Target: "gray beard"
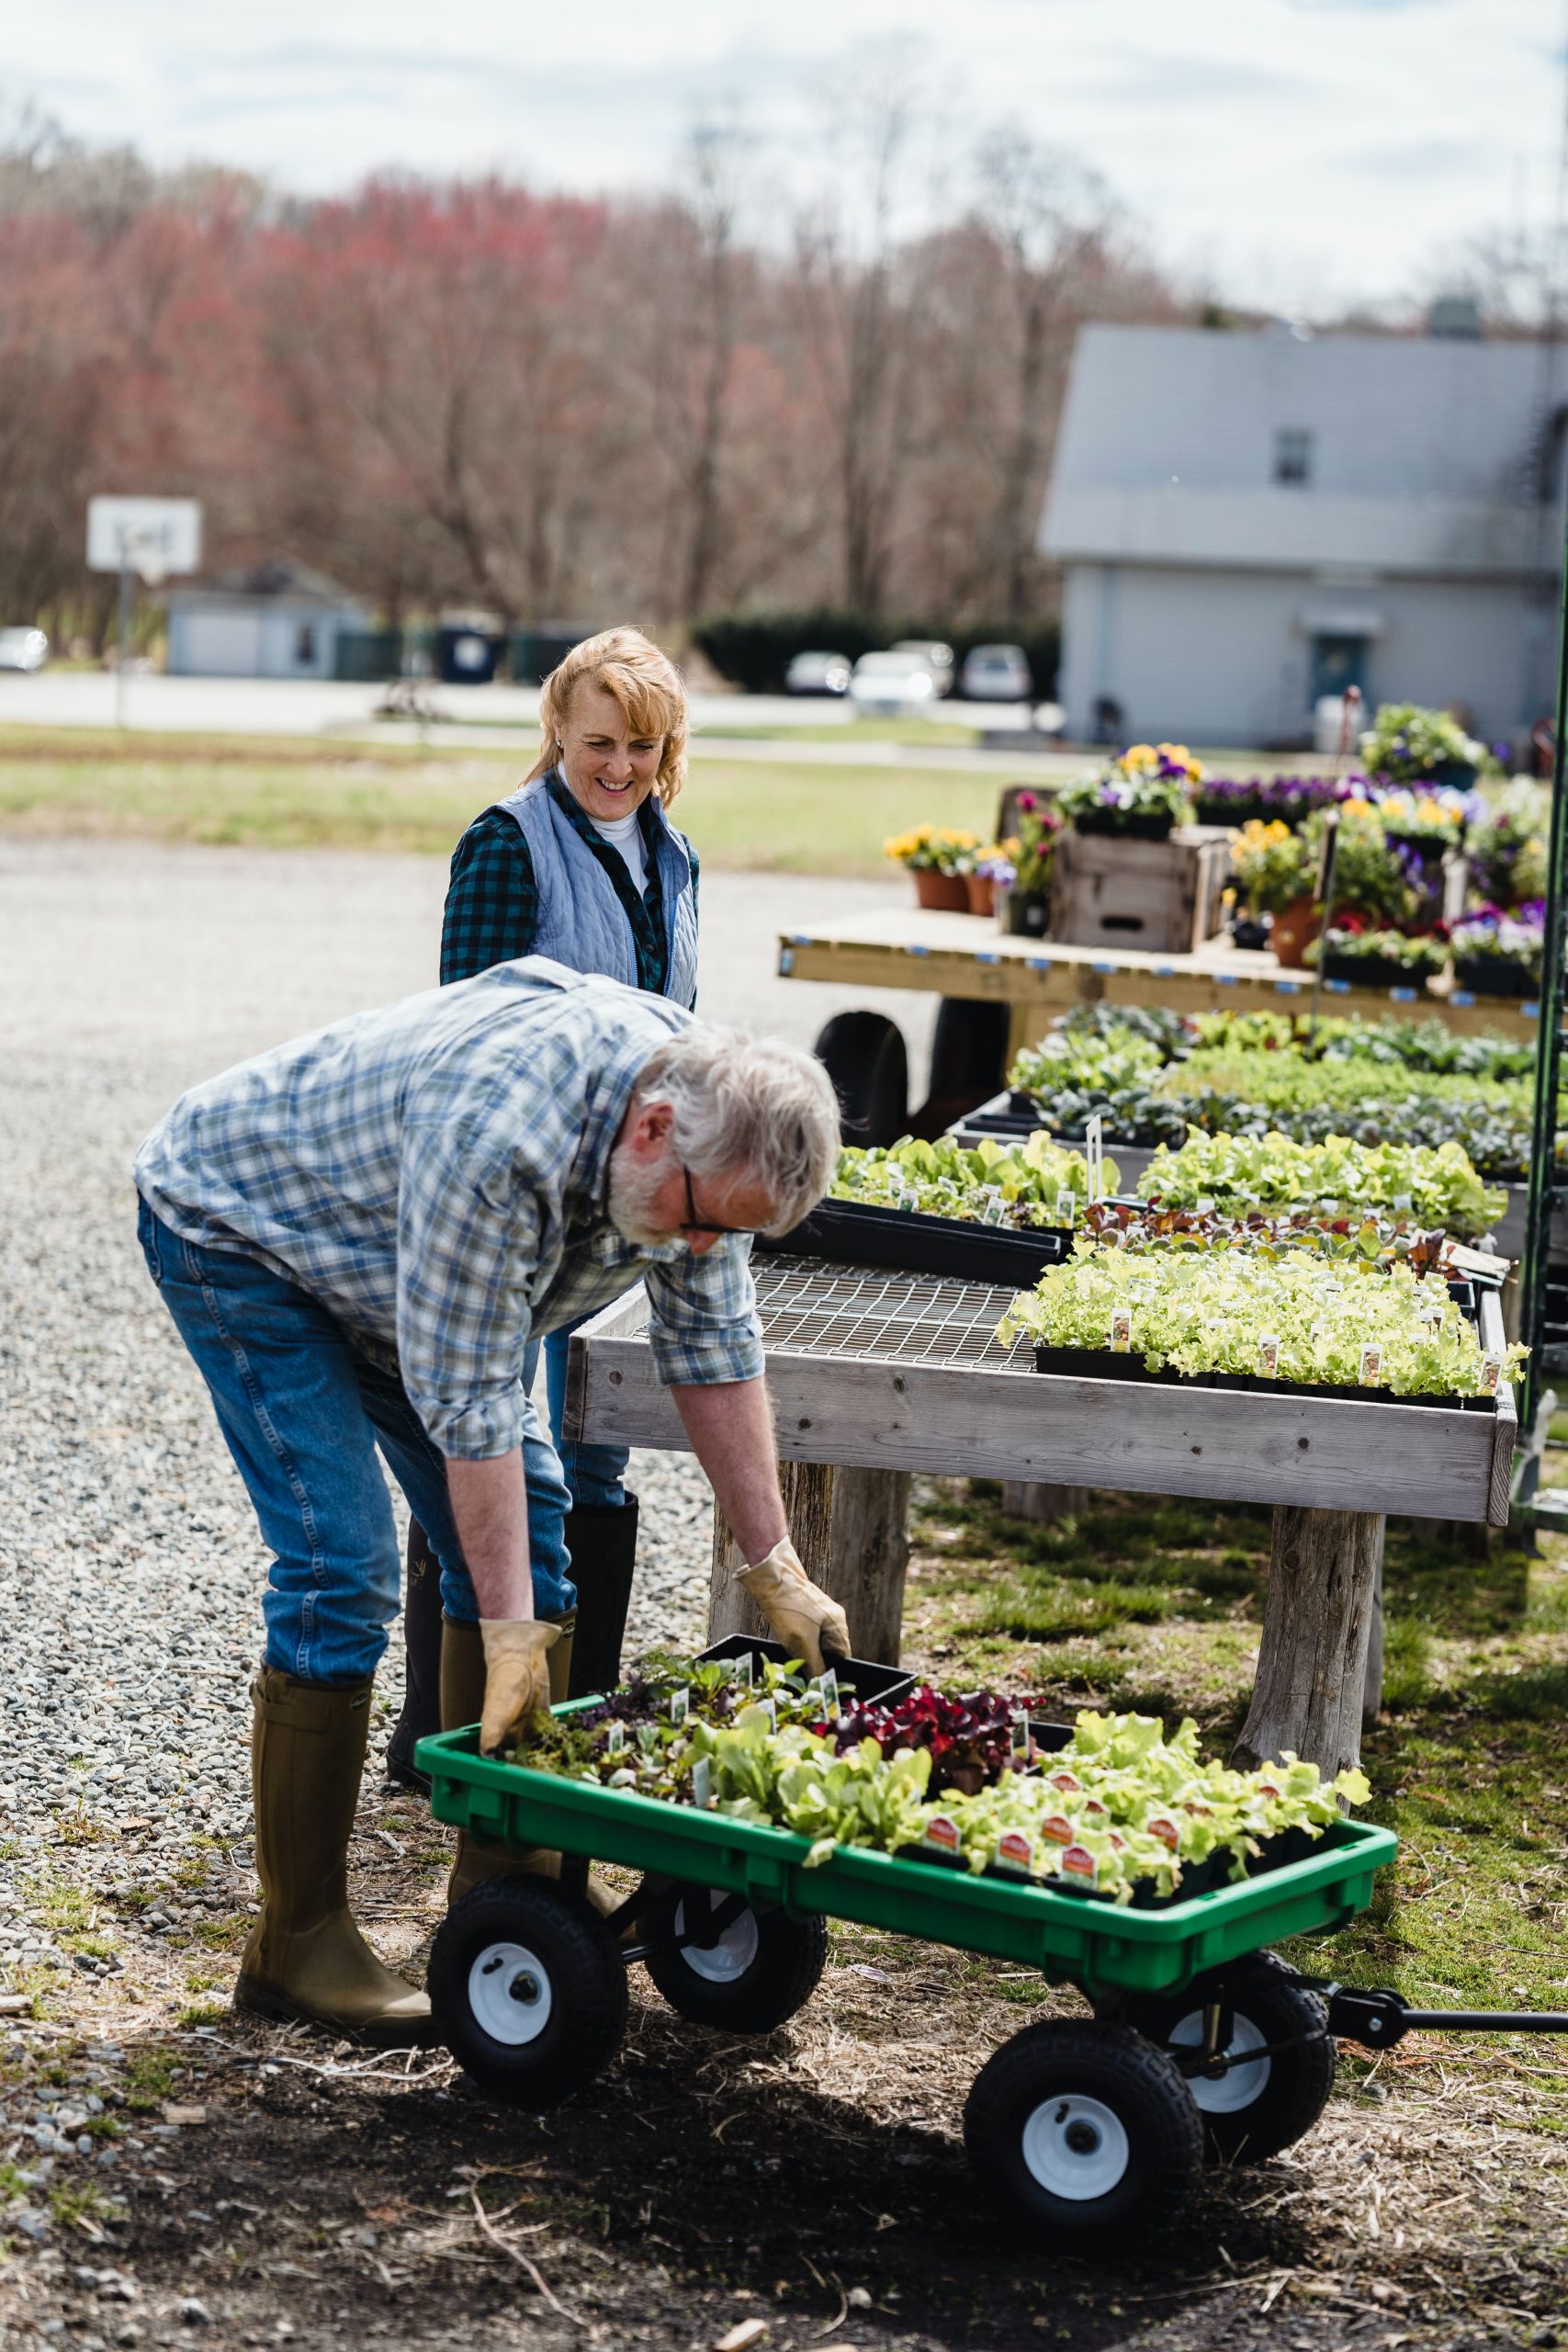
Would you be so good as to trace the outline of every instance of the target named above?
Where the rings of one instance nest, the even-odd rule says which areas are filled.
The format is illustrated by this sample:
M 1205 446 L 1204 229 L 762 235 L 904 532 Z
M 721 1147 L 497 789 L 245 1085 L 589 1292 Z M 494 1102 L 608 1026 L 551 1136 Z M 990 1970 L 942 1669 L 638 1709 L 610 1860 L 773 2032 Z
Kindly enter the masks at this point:
M 610 1221 L 623 1239 L 637 1246 L 658 1248 L 681 1238 L 680 1232 L 657 1227 L 649 1222 L 653 1203 L 669 1172 L 669 1155 L 651 1168 L 640 1167 L 627 1159 L 622 1146 L 611 1157 L 608 1192 L 608 1210 Z

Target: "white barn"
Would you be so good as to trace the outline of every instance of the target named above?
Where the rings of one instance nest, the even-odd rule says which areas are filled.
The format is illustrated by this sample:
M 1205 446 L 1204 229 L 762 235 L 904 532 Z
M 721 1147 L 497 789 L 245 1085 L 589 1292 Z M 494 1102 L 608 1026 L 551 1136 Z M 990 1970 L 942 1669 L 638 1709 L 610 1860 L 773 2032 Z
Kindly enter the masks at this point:
M 167 670 L 171 674 L 279 678 L 333 678 L 339 633 L 367 628 L 367 608 L 324 576 L 289 562 L 271 560 L 170 591 L 165 599 L 168 620 Z
M 1065 571 L 1061 699 L 1078 740 L 1171 738 L 1198 745 L 1307 744 L 1316 699 L 1357 683 L 1371 706 L 1392 700 L 1459 707 L 1481 736 L 1511 739 L 1552 709 L 1563 503 L 1568 355 L 1540 344 L 1196 330 L 1100 324 L 1084 328 L 1077 343 L 1038 544 Z

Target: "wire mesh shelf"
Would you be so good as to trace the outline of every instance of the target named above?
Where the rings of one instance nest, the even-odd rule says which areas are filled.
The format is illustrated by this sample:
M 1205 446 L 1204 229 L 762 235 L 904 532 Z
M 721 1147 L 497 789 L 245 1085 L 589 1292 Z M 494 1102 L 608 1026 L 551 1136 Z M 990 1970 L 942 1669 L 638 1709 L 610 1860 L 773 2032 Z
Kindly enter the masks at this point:
M 1006 1351 L 996 1341 L 996 1327 L 1017 1294 L 1016 1289 L 913 1273 L 848 1268 L 827 1261 L 775 1258 L 755 1262 L 753 1270 L 765 1346 L 769 1351 L 812 1352 L 849 1359 L 892 1361 L 997 1372 L 1032 1370 L 1032 1342 L 1022 1339 Z

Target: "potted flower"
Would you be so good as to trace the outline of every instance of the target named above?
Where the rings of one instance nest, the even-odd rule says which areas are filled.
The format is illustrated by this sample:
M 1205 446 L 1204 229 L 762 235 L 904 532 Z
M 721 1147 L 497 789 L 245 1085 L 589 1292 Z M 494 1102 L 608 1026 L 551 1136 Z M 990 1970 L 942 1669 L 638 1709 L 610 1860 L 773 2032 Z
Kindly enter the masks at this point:
M 1456 981 L 1461 988 L 1478 995 L 1529 998 L 1539 994 L 1542 964 L 1545 903 L 1538 899 L 1509 911 L 1490 903 L 1470 912 L 1451 927 L 1450 937 Z
M 1188 817 L 1192 785 L 1201 780 L 1203 771 L 1183 745 L 1134 745 L 1117 758 L 1062 786 L 1057 796 L 1057 808 L 1079 832 L 1120 835 L 1146 840 L 1163 840 Z
M 1487 757 L 1483 746 L 1471 738 L 1450 713 L 1405 704 L 1380 706 L 1372 728 L 1362 736 L 1361 744 L 1367 772 L 1396 784 L 1433 783 L 1466 786 L 1473 783 Z
M 971 867 L 964 874 L 968 911 L 974 915 L 988 917 L 995 915 L 997 893 L 1010 890 L 1014 881 L 1017 842 L 1008 841 L 976 851 Z
M 1388 836 L 1377 806 L 1358 796 L 1345 802 L 1340 810 L 1333 880 L 1333 915 L 1350 911 L 1365 920 L 1400 925 L 1409 922 L 1416 912 L 1420 896 L 1418 886 Z M 1305 835 L 1314 864 L 1321 854 L 1325 819 L 1320 815 L 1309 822 Z
M 1511 910 L 1543 898 L 1546 885 L 1546 834 L 1550 820 L 1549 795 L 1544 787 L 1520 776 L 1503 792 L 1470 834 L 1469 877 L 1479 897 L 1491 907 Z
M 1295 830 L 1321 808 L 1337 805 L 1366 788 L 1365 778 L 1314 775 L 1281 775 L 1244 779 L 1211 777 L 1203 779 L 1197 791 L 1193 817 L 1198 823 L 1240 826 L 1255 819 L 1267 822 L 1280 820 Z
M 1014 872 L 1009 891 L 998 910 L 1004 929 L 1012 935 L 1041 937 L 1046 934 L 1056 841 L 1065 821 L 1057 809 L 1038 794 L 1021 792 L 1016 802 L 1018 833 L 1015 841 L 1003 845 L 1011 852 Z
M 906 866 L 914 876 L 918 904 L 923 908 L 967 912 L 970 902 L 965 876 L 973 870 L 978 841 L 973 832 L 926 824 L 885 842 L 885 854 Z
M 1273 947 L 1281 965 L 1299 967 L 1305 944 L 1319 925 L 1312 897 L 1314 865 L 1314 856 L 1304 839 L 1282 820 L 1253 819 L 1231 835 L 1231 861 L 1239 900 L 1256 914 L 1273 917 Z
M 1307 947 L 1304 961 L 1314 965 L 1321 959 L 1325 978 L 1367 988 L 1421 987 L 1444 967 L 1448 960 L 1447 944 L 1434 933 L 1412 934 L 1388 929 L 1363 926 L 1351 915 Z

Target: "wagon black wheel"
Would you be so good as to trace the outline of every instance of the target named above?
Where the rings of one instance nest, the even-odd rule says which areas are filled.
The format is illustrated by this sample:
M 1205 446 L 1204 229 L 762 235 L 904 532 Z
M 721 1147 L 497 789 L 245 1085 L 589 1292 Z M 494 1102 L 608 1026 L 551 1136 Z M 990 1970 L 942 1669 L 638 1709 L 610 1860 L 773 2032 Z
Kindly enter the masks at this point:
M 612 1933 L 588 1905 L 532 1876 L 486 1880 L 452 1908 L 434 1939 L 427 1977 L 434 2030 L 475 2082 L 491 2097 L 525 2108 L 550 2108 L 589 2086 L 613 2059 L 625 2033 L 628 2004 L 625 1963 Z
M 843 1140 L 850 1145 L 886 1146 L 906 1132 L 908 1118 L 907 1047 L 901 1031 L 884 1015 L 865 1010 L 834 1015 L 818 1035 L 813 1050 L 827 1069 L 840 1101 Z
M 816 1916 L 795 1917 L 780 1910 L 756 1911 L 715 1890 L 685 1886 L 671 1890 L 649 1929 L 646 1968 L 657 1989 L 678 2013 L 693 2021 L 737 2033 L 767 2033 L 796 2013 L 816 1988 L 827 1962 L 828 1940 L 825 1920 Z
M 1065 2250 L 1114 2233 L 1122 2243 L 1129 2229 L 1152 2230 L 1172 2220 L 1187 2203 L 1201 2165 L 1202 2135 L 1196 2106 L 1172 2059 L 1122 2027 L 1096 2022 L 1048 2021 L 1024 2030 L 997 2051 L 976 2079 L 965 2108 L 964 2138 L 972 2159 L 989 2181 L 1032 2220 L 1061 2234 Z
M 1268 2045 L 1293 2040 L 1295 2046 L 1215 2077 L 1190 2076 L 1188 2085 L 1201 2115 L 1210 2153 L 1224 2162 L 1259 2163 L 1300 2139 L 1318 2120 L 1332 2090 L 1337 2063 L 1336 2044 L 1326 2032 L 1326 2008 L 1319 1996 L 1300 1984 L 1283 1962 L 1266 1951 L 1212 1983 L 1170 1998 L 1134 1997 L 1120 2011 L 1124 2022 L 1168 2051 L 1201 2047 L 1203 2037 L 1203 1991 L 1223 1990 L 1232 2007 L 1234 2022 L 1226 2051 L 1236 2055 Z

